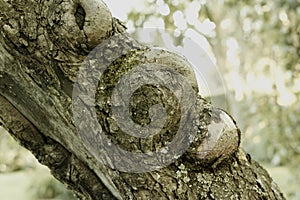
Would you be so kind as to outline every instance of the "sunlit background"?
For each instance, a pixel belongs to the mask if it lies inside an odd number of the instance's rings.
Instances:
[[[300,3],[296,0],[282,1],[284,0],[270,1],[254,0],[250,1],[224,0],[197,0],[193,1],[165,0],[105,0],[114,16],[123,21],[130,31],[139,28],[157,28],[168,31],[169,35],[158,41],[160,31],[140,36],[144,41],[148,39],[148,43],[156,43],[182,53],[185,48],[185,55],[195,66],[201,76],[197,76],[201,94],[211,100],[214,105],[224,108],[235,118],[242,132],[242,147],[264,166],[279,185],[287,198],[293,200],[300,199],[300,137],[300,64],[299,60],[300,44]],[[12,195],[23,192],[31,199],[71,199],[70,194],[65,192],[61,185],[50,177],[48,171],[38,165],[30,153],[20,147],[6,134],[0,130],[0,199],[15,199]],[[203,52],[193,52],[192,46],[196,44],[202,48]],[[187,37],[195,43],[188,47]],[[198,55],[201,62],[193,61]],[[13,188],[17,184],[21,184],[20,189]]]

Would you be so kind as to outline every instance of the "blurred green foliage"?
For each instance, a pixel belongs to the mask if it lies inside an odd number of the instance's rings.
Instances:
[[[140,28],[157,27],[170,30],[177,33],[175,37],[180,38],[200,35],[205,37],[210,45],[226,84],[227,90],[228,109],[237,121],[243,133],[243,147],[257,160],[263,163],[268,163],[273,166],[285,166],[293,175],[293,179],[290,183],[299,187],[300,183],[300,106],[299,98],[300,94],[300,25],[300,2],[296,0],[281,0],[273,1],[255,0],[251,1],[245,0],[240,1],[234,0],[202,0],[198,1],[194,0],[183,1],[175,0],[144,0],[144,10],[140,13],[136,7],[128,14],[127,25],[133,28]],[[300,192],[296,190],[285,195],[290,199],[300,199]],[[179,43],[173,45],[180,45]]]
[[[32,183],[30,189],[30,193],[32,194],[33,198],[38,200],[40,199],[57,200],[61,199],[62,200],[74,200],[76,199],[73,193],[65,188],[65,187],[51,176],[45,176],[43,177],[36,177],[36,181]]]

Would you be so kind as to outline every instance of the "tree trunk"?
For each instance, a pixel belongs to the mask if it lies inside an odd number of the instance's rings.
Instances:
[[[197,94],[197,85],[191,67],[185,59],[173,53],[161,49],[145,47],[123,32],[124,28],[120,22],[112,17],[106,5],[100,0],[71,0],[12,1],[0,0],[0,125],[4,126],[14,138],[33,153],[39,161],[50,168],[53,176],[70,188],[81,199],[284,199],[283,195],[264,169],[239,147],[240,135],[238,128],[225,112],[214,108]],[[152,77],[160,84],[154,84],[147,72],[157,71]],[[124,111],[122,105],[129,107]],[[122,79],[125,74],[130,77]],[[162,104],[165,111],[161,112]]]

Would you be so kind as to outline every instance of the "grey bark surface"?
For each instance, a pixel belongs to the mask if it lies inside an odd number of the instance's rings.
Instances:
[[[212,109],[211,105],[199,96],[197,96],[197,108],[199,115],[196,127],[200,130],[188,151],[173,163],[161,169],[143,173],[130,173],[122,172],[107,166],[94,157],[92,152],[88,150],[79,136],[75,126],[72,111],[72,95],[73,87],[79,68],[90,51],[105,39],[124,31],[123,25],[116,19],[112,17],[110,11],[102,1],[90,0],[70,0],[12,1],[0,0],[0,125],[4,126],[17,141],[32,152],[41,163],[49,167],[54,177],[65,184],[69,188],[81,199],[285,199],[279,189],[265,170],[239,147],[226,156],[221,155],[214,164],[198,159],[195,155],[207,131]],[[104,51],[100,51],[99,55],[109,58],[131,49],[129,53],[115,60],[109,67],[100,85],[104,86],[97,90],[96,105],[99,123],[104,127],[103,132],[110,137],[113,142],[131,151],[144,152],[156,150],[165,145],[162,141],[170,141],[173,136],[164,133],[172,131],[177,121],[178,103],[164,88],[145,87],[143,91],[144,99],[132,102],[131,108],[138,113],[132,118],[141,124],[147,124],[148,116],[143,115],[144,109],[160,101],[169,101],[168,125],[163,133],[151,140],[139,140],[123,135],[119,129],[112,126],[109,101],[110,89],[116,82],[118,78],[132,69],[136,64],[153,62],[170,65],[189,80],[197,94],[197,86],[193,74],[184,58],[162,50],[155,51],[138,43],[126,34],[122,34],[110,43]],[[140,102],[153,97],[153,102],[149,101],[144,105],[135,102]],[[233,142],[239,142],[239,135],[233,135]],[[162,95],[157,98],[154,91],[160,91]],[[101,138],[95,138],[95,143],[100,142]],[[89,123],[82,120],[83,125]],[[128,163],[134,162],[128,159]]]

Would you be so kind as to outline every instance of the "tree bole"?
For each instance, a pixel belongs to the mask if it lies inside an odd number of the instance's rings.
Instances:
[[[239,147],[224,158],[206,162],[196,157],[195,152],[206,136],[212,110],[212,106],[197,94],[197,84],[186,60],[180,56],[163,50],[154,50],[139,43],[124,33],[124,27],[118,20],[113,18],[105,4],[101,0],[75,1],[8,1],[0,0],[0,29],[0,122],[18,142],[32,152],[41,163],[49,167],[53,176],[70,188],[81,199],[268,199],[284,199],[283,195],[266,171]],[[164,145],[162,139],[171,141],[174,135],[169,136],[163,133],[158,137],[151,140],[136,140],[120,133],[117,128],[113,130],[109,103],[102,104],[101,101],[108,102],[109,98],[102,94],[110,95],[112,86],[119,80],[112,81],[117,75],[122,76],[126,74],[138,64],[157,63],[157,65],[169,65],[182,76],[189,80],[196,96],[198,116],[196,126],[200,131],[195,136],[189,149],[172,163],[162,168],[142,173],[131,173],[117,170],[101,161],[87,148],[79,134],[73,116],[72,101],[73,89],[79,69],[85,61],[90,51],[100,43],[117,34],[117,38],[107,45],[104,51],[98,53],[108,59],[119,53],[126,52],[124,56],[117,59],[110,64],[110,68],[99,87],[95,99],[98,118],[105,134],[111,137],[111,141],[132,151],[141,152],[156,151]],[[166,132],[171,133],[177,121],[178,103],[170,97],[169,91],[163,88],[146,86],[143,91],[137,92],[135,97],[141,100],[132,100],[131,109],[137,114],[133,118],[138,123],[146,123],[150,115],[144,115],[148,108],[160,101],[168,101],[170,125],[165,128]],[[155,99],[147,104],[139,104],[134,102],[146,102],[150,97]],[[159,91],[162,96],[155,96],[155,91]],[[94,140],[95,145],[102,140]],[[99,89],[102,83],[105,89]],[[152,53],[159,51],[159,55]],[[145,97],[138,97],[139,93]]]

